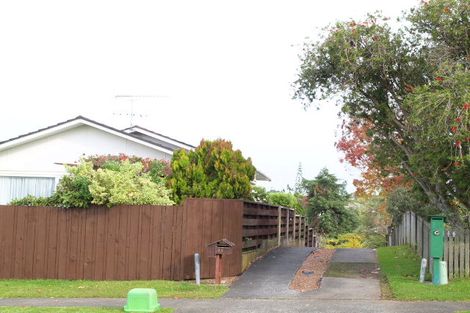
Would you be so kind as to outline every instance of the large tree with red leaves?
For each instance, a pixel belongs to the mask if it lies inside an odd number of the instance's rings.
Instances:
[[[354,155],[349,156],[351,163],[366,164],[368,169],[375,169],[387,177],[398,177],[402,175],[413,180],[434,206],[444,213],[455,218],[467,216],[470,209],[470,164],[469,152],[470,138],[467,115],[470,99],[470,39],[469,30],[470,3],[466,0],[433,0],[424,2],[405,16],[408,26],[395,31],[391,28],[386,19],[378,15],[370,15],[362,22],[340,22],[329,28],[321,42],[306,44],[299,75],[296,97],[303,100],[307,106],[319,100],[339,97],[343,115],[361,128],[366,128],[367,139],[362,138],[361,130],[350,124],[349,138],[340,143],[346,152],[350,151],[348,145],[355,145]],[[398,172],[390,176],[386,174],[394,170]],[[353,143],[347,140],[360,140]]]

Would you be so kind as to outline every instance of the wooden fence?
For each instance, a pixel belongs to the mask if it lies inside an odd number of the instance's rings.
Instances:
[[[420,257],[425,258],[429,261],[428,270],[432,271],[432,258],[430,258],[430,223],[426,220],[418,216],[412,212],[408,212],[403,215],[401,223],[390,228],[389,233],[389,245],[397,245],[408,244],[415,248]],[[461,229],[446,225],[446,232],[444,242],[444,259],[447,263],[449,279],[466,277],[470,277],[470,231]]]
[[[194,278],[194,253],[201,253],[201,278],[214,278],[214,259],[208,257],[206,249],[208,243],[225,238],[235,243],[233,254],[224,257],[224,276],[238,276],[252,260],[245,255],[260,255],[279,245],[304,245],[307,232],[304,218],[293,214],[293,210],[238,200],[190,199],[178,206],[137,206],[95,207],[87,209],[64,209],[45,207],[0,206],[0,278],[32,279],[36,278],[110,280],[159,279],[181,280]]]

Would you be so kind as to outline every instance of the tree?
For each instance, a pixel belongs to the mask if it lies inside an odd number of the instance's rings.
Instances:
[[[355,193],[356,197],[371,197],[377,195],[384,196],[399,186],[410,186],[410,181],[400,171],[399,167],[394,167],[388,166],[382,167],[380,163],[376,161],[374,154],[371,151],[372,139],[369,135],[369,131],[374,126],[366,121],[354,119],[349,121],[348,123],[344,122],[342,126],[342,136],[336,145],[337,149],[344,153],[344,159],[340,161],[346,161],[352,166],[361,170],[362,179],[354,179],[353,183],[356,188]]]
[[[320,42],[305,45],[295,96],[308,106],[316,101],[334,98],[339,99],[342,113],[345,117],[371,126],[367,133],[371,139],[367,154],[373,155],[375,164],[382,170],[392,168],[414,180],[432,204],[442,212],[452,215],[460,215],[470,207],[469,194],[470,180],[458,178],[468,175],[468,170],[456,171],[449,165],[454,164],[449,143],[453,126],[449,125],[449,121],[432,125],[430,117],[436,117],[435,107],[443,108],[443,98],[455,109],[448,109],[449,115],[457,118],[468,102],[468,85],[470,50],[469,24],[470,4],[467,0],[433,0],[424,2],[405,16],[409,26],[394,32],[380,14],[370,15],[362,22],[340,22],[329,28]],[[439,141],[425,135],[436,125],[441,125]],[[462,139],[453,138],[455,148],[463,146]],[[435,98],[433,93],[438,86],[444,96]],[[468,165],[460,161],[457,165]],[[446,85],[445,81],[456,82]]]
[[[287,207],[290,208],[294,208],[296,213],[301,215],[305,215],[305,209],[302,204],[300,200],[300,198],[293,194],[284,192],[278,192],[272,191],[268,193],[267,198],[269,204]]]
[[[307,209],[307,213],[310,220],[318,219],[320,231],[330,235],[336,235],[353,231],[358,225],[357,213],[347,206],[350,197],[345,188],[345,183],[340,183],[335,175],[331,174],[325,167],[313,180],[304,180],[304,186],[307,193],[308,202]]]
[[[202,140],[199,146],[193,151],[180,150],[174,153],[171,164],[172,171],[172,175],[169,180],[169,185],[172,189],[173,194],[173,198],[177,203],[189,197],[202,198],[250,199],[251,190],[251,182],[254,178],[256,170],[252,163],[250,158],[245,159],[240,150],[233,150],[232,144],[228,141],[219,139],[214,141],[210,141]]]

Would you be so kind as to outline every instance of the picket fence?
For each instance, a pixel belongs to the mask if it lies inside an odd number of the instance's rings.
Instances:
[[[430,224],[428,220],[419,216],[412,212],[405,212],[399,225],[395,225],[389,228],[389,234],[388,238],[390,246],[408,244],[415,248],[418,255],[423,258],[426,258],[429,262],[428,270],[432,271],[432,258],[430,258]],[[470,277],[470,230],[466,230],[447,224],[444,245],[444,261],[447,261],[449,279]]]

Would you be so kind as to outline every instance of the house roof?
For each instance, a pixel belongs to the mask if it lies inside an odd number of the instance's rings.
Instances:
[[[83,125],[87,125],[104,131],[143,145],[160,151],[172,155],[174,150],[181,149],[191,150],[196,147],[164,135],[160,134],[139,126],[134,126],[121,130],[117,129],[82,116],[77,116],[77,117],[31,132],[0,142],[0,151],[2,151],[13,147],[58,133],[62,131]],[[270,178],[261,172],[257,170],[255,179],[261,181],[270,181]]]
[[[157,142],[165,140],[170,146],[187,149],[195,149],[196,147],[192,145],[173,138],[167,136],[153,131],[138,125],[137,125],[126,128],[122,130],[127,133],[135,136],[139,136],[139,134],[145,135],[146,138],[147,136],[151,142],[153,140]]]
[[[0,151],[41,138],[49,136],[56,133],[82,125],[87,125],[93,127],[129,140],[171,155],[174,151],[167,147],[155,143],[145,139],[146,138],[138,138],[123,131],[81,116],[78,116],[74,118],[25,134],[0,142]]]

